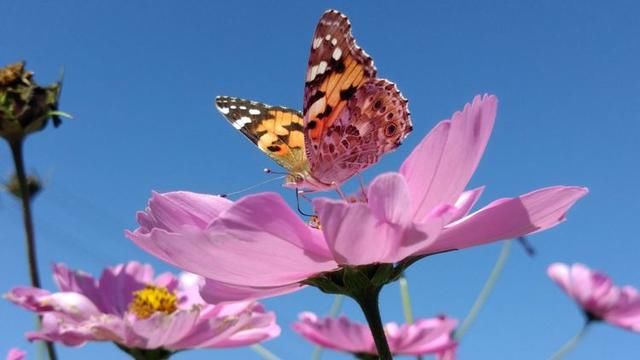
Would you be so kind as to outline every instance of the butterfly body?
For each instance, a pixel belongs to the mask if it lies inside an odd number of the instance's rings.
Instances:
[[[356,44],[351,32],[351,26],[345,15],[331,9],[323,15],[318,24],[312,40],[309,62],[305,79],[305,87],[302,112],[286,107],[272,106],[257,102],[233,97],[217,97],[216,106],[229,122],[276,162],[287,170],[288,174],[285,186],[310,191],[321,191],[334,188],[378,161],[382,155],[398,147],[412,129],[407,102],[395,85],[387,80],[376,78],[376,69],[371,58]]]

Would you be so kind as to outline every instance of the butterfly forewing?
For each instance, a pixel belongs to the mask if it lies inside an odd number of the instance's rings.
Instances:
[[[351,24],[346,16],[334,10],[330,10],[324,13],[319,22],[313,35],[307,71],[306,75],[303,108],[306,130],[306,140],[307,146],[318,146],[322,141],[325,131],[335,120],[344,108],[359,86],[368,80],[376,76],[376,69],[371,58],[364,50],[357,46],[351,31]]]
[[[303,122],[302,114],[298,110],[277,106],[272,106],[262,103],[234,97],[221,96],[216,98],[216,107],[234,127],[241,132],[271,158],[290,172],[294,172],[306,167],[307,163],[304,147]]]

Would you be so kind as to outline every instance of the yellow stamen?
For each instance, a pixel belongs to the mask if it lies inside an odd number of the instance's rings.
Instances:
[[[166,314],[171,314],[177,310],[177,297],[175,293],[169,291],[163,287],[158,287],[151,285],[147,285],[144,289],[133,292],[134,297],[129,306],[129,311],[136,315],[140,319],[147,319],[157,312],[162,312]]]

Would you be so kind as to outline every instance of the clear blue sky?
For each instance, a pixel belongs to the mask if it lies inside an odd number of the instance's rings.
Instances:
[[[533,260],[515,246],[496,291],[461,345],[460,359],[544,359],[578,331],[582,320],[576,308],[545,275],[546,266],[553,261],[580,261],[608,272],[617,282],[640,286],[638,224],[640,183],[638,135],[640,131],[640,28],[637,17],[640,7],[636,2],[543,1],[527,2],[486,1],[432,2],[270,2],[62,1],[0,1],[0,65],[25,58],[41,82],[55,81],[62,66],[66,69],[61,107],[77,119],[31,137],[26,144],[27,166],[45,178],[46,190],[34,201],[41,269],[46,270],[56,260],[97,274],[106,265],[136,259],[169,268],[125,240],[122,229],[135,227],[134,213],[144,207],[151,191],[187,190],[212,193],[232,191],[265,179],[260,169],[274,165],[223,120],[211,104],[216,95],[242,96],[274,104],[301,107],[304,75],[312,33],[321,14],[328,8],[337,8],[350,16],[358,42],[374,57],[381,76],[391,78],[408,98],[415,129],[402,147],[367,172],[367,177],[395,168],[436,122],[445,118],[479,93],[492,92],[501,99],[496,127],[472,185],[488,185],[480,205],[502,196],[514,196],[549,184],[586,185],[592,192],[573,209],[566,224],[530,238],[539,253]],[[429,258],[412,267],[408,273],[417,316],[432,316],[441,312],[463,319],[492,266],[502,245],[496,244]],[[312,288],[297,293],[264,301],[268,307],[278,313],[284,335],[265,345],[284,359],[306,359],[313,349],[289,329],[300,311],[328,312],[332,298]],[[0,291],[27,282],[19,205],[5,193],[0,196]],[[596,326],[569,359],[626,359],[640,356],[639,336],[607,326]],[[34,322],[31,315],[3,301],[0,305],[0,354],[13,346],[26,347],[33,356],[35,350],[21,338]],[[121,358],[113,345],[95,344],[76,349],[58,348],[62,359],[104,359]],[[257,358],[250,350],[198,351],[181,353],[175,359]],[[389,286],[383,293],[383,319],[403,321],[397,286]],[[13,171],[7,146],[0,146],[0,172],[3,177]],[[261,188],[265,191],[279,191],[292,201],[292,194],[273,183]],[[343,311],[362,319],[350,301]],[[47,288],[53,287],[49,274],[43,273]],[[346,357],[327,352],[326,360]]]

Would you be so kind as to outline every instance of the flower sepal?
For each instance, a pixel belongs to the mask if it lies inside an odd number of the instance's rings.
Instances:
[[[130,355],[133,359],[138,360],[165,360],[170,358],[175,352],[170,351],[163,348],[151,349],[128,348],[128,347],[115,343],[117,347],[126,353]]]
[[[393,264],[383,263],[358,266],[344,266],[338,271],[324,273],[304,281],[305,284],[313,286],[328,294],[338,294],[350,297],[355,298],[364,292],[368,292],[372,289],[378,289],[387,284],[398,279],[396,268]]]

